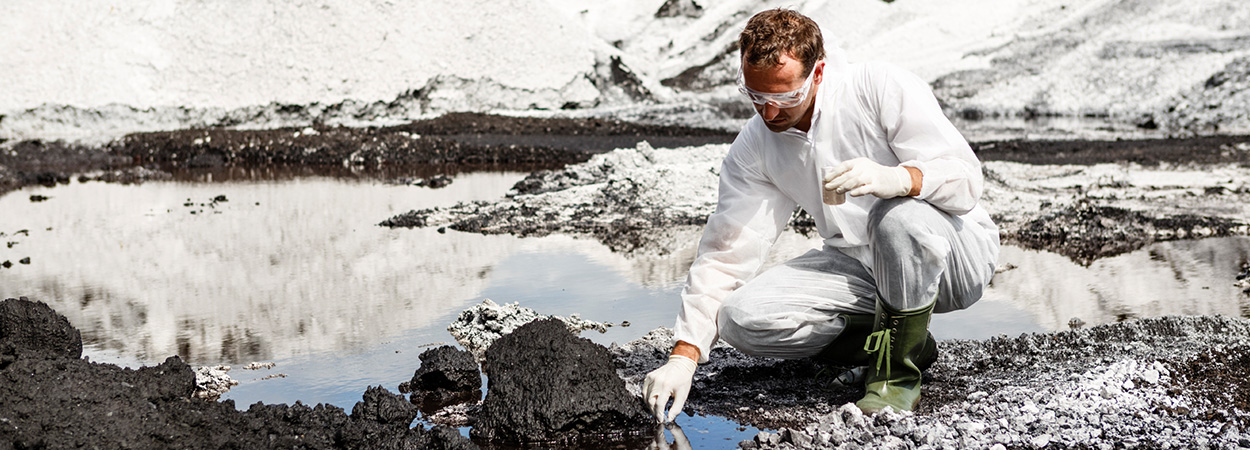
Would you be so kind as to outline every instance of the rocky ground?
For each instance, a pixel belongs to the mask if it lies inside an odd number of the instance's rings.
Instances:
[[[700,367],[685,411],[689,414],[713,414],[778,432],[764,432],[739,445],[743,448],[818,448],[835,449],[880,448],[1250,448],[1249,367],[1244,364],[1250,355],[1250,320],[1224,317],[1162,317],[1047,334],[1005,335],[984,341],[942,340],[938,362],[924,374],[922,402],[915,413],[863,415],[852,403],[862,395],[862,387],[842,387],[832,381],[839,368],[829,368],[808,360],[782,361],[748,357],[725,345],[714,349],[710,363]],[[627,380],[639,383],[646,372],[661,364],[672,344],[671,331],[658,330],[642,339],[613,349]]]

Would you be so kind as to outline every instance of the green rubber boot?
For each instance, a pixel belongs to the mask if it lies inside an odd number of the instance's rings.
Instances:
[[[842,314],[845,321],[843,331],[813,359],[821,363],[849,369],[835,377],[833,384],[843,386],[863,386],[872,357],[865,349],[865,342],[869,335],[873,333],[876,321],[876,315],[860,314]],[[931,333],[927,333],[925,346],[931,349],[916,363],[920,371],[927,370],[937,359],[937,344]]]
[[[865,397],[855,404],[866,414],[875,413],[889,406],[898,411],[912,411],[919,401],[921,390],[921,372],[936,360],[937,352],[936,342],[928,331],[929,322],[932,314],[933,304],[920,309],[904,312],[893,310],[878,300],[874,332],[867,337],[864,347],[865,352],[876,355],[875,360],[869,364],[865,381]]]
[[[853,367],[869,365],[870,357],[869,353],[864,350],[864,343],[868,336],[874,331],[875,315],[865,314],[841,314],[845,321],[843,330],[836,336],[834,340],[812,359],[828,364],[844,367]]]

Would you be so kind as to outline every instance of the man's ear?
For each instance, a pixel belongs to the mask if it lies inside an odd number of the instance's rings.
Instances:
[[[817,62],[814,68],[815,74],[813,78],[813,84],[819,85],[823,80],[823,70],[825,66],[825,61],[822,59]]]

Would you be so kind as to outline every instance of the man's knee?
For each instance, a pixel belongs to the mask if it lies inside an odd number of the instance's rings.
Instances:
[[[869,212],[868,226],[871,233],[889,235],[908,234],[925,222],[921,219],[927,215],[942,214],[928,202],[913,198],[899,197],[878,201]]]
[[[735,301],[734,296],[730,296],[718,310],[717,319],[718,332],[721,339],[744,354],[761,356],[767,353],[765,349],[771,347],[777,338],[775,330],[771,330],[760,326],[761,316],[759,311],[752,310],[750,302],[744,303]]]
[[[749,313],[739,308],[732,295],[722,303],[717,313],[717,323],[718,333],[722,340],[737,348],[742,344],[746,344],[748,331],[743,325],[749,320]]]

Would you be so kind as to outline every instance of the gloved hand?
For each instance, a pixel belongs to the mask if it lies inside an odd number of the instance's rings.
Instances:
[[[672,422],[681,411],[691,388],[693,378],[697,365],[692,359],[679,355],[670,355],[666,364],[647,374],[644,381],[643,394],[646,401],[659,422]],[[673,404],[667,417],[665,419],[664,408],[671,396]]]
[[[825,176],[825,189],[848,194],[855,197],[870,194],[883,199],[905,196],[912,190],[912,184],[911,175],[905,167],[899,166],[891,167],[883,166],[867,158],[857,158],[843,162],[834,170]]]

